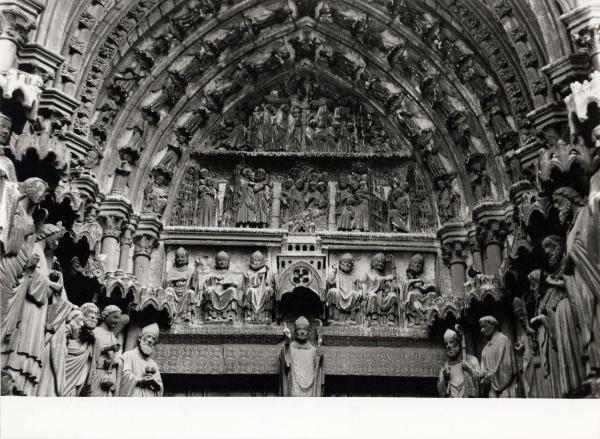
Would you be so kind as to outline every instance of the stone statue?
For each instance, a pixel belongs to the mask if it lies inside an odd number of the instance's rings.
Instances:
[[[540,397],[546,397],[543,393],[544,380],[539,353],[539,346],[535,337],[536,333],[530,326],[524,302],[520,297],[515,297],[513,301],[513,311],[517,321],[517,334],[515,344],[515,351],[517,356],[522,386],[525,397],[529,398]]]
[[[342,178],[338,183],[338,190],[336,193],[336,204],[337,226],[337,230],[342,231],[348,231],[352,230],[353,226],[354,212],[355,198],[352,190],[349,186],[349,182],[346,178]]]
[[[217,190],[213,179],[207,176],[208,172],[206,169],[200,169],[200,177],[198,181],[197,196],[197,207],[196,214],[198,226],[208,227],[212,227],[216,225],[217,205]]]
[[[166,278],[164,283],[165,293],[171,294],[177,306],[174,323],[188,322],[192,321],[195,313],[195,294],[191,284],[191,279],[193,272],[193,268],[189,264],[189,254],[183,247],[179,247],[176,251],[172,267],[166,273]]]
[[[215,268],[205,277],[202,287],[202,295],[201,304],[205,314],[205,321],[228,321],[233,322],[237,314],[239,298],[239,288],[238,281],[233,273],[229,271],[230,261],[229,255],[224,251],[220,251],[215,258]]]
[[[479,362],[475,356],[466,353],[463,345],[461,353],[461,344],[462,338],[455,330],[449,329],[444,333],[444,342],[447,356],[447,360],[440,370],[437,386],[440,397],[461,398],[475,398],[479,397],[479,382],[481,372]]]
[[[432,293],[436,295],[435,291],[436,289],[433,283],[423,278],[425,260],[421,254],[415,254],[410,258],[406,274],[406,281],[403,287],[403,296],[401,302],[405,310],[407,321],[409,326],[425,324],[426,320],[425,308],[423,307],[423,303],[426,299],[428,295]]]
[[[438,191],[438,211],[441,223],[454,222],[460,220],[460,195],[454,191],[448,181],[444,178],[437,179]]]
[[[31,254],[23,255],[28,262],[24,265],[23,280],[12,290],[3,291],[2,302],[2,368],[11,375],[17,394],[28,395],[37,395],[39,390],[44,367],[48,367],[50,359],[59,361],[57,373],[64,373],[64,365],[59,355],[62,343],[66,343],[64,323],[73,305],[68,302],[64,291],[62,273],[58,270],[51,270],[54,251],[58,246],[58,240],[65,230],[52,224],[45,224],[38,234]],[[51,391],[51,376],[45,376],[45,390]],[[53,338],[57,331],[60,338]]]
[[[275,292],[275,275],[265,263],[265,259],[263,255],[260,251],[256,251],[251,255],[249,269],[244,274],[243,280],[240,289],[243,296],[244,318],[247,323],[271,324],[274,310]]]
[[[349,253],[344,253],[339,260],[339,269],[336,265],[332,265],[326,284],[327,291],[326,302],[326,306],[329,311],[329,322],[332,324],[362,324],[361,304],[363,296],[360,279],[354,273],[354,261],[353,256]]]
[[[152,357],[159,334],[159,326],[155,323],[143,328],[139,337],[137,347],[122,354],[121,358],[122,364],[122,372],[120,382],[119,396],[134,397],[151,397],[162,396],[163,390],[163,385],[158,366]]]
[[[493,316],[484,316],[479,321],[482,335],[487,339],[487,344],[484,346],[481,357],[482,376],[481,380],[482,392],[492,398],[516,398],[520,396],[518,390],[518,367],[512,341],[508,337],[498,330],[499,323]]]
[[[255,180],[253,189],[255,193],[256,207],[256,211],[255,226],[259,228],[267,228],[270,222],[271,204],[272,193],[271,192],[271,187],[268,182],[266,173],[264,169],[260,168],[255,171]]]
[[[117,339],[117,335],[129,321],[128,315],[123,315],[119,307],[115,305],[107,305],[102,312],[102,324],[93,330],[95,340],[94,351],[94,364],[95,370],[92,371],[91,392],[91,396],[106,397],[111,397],[118,393],[118,354],[121,350],[121,346]]]
[[[249,227],[256,223],[257,213],[256,195],[254,189],[254,182],[255,176],[253,171],[249,168],[243,169],[239,178],[238,187],[238,191],[236,195],[236,204],[238,207],[236,211],[236,227]]]
[[[67,353],[65,371],[65,385],[63,396],[71,397],[76,396],[85,396],[90,390],[94,342],[95,340],[93,331],[97,326],[99,314],[99,309],[94,303],[84,303],[80,309],[82,313],[83,325],[76,336],[72,333],[67,342]]]
[[[12,119],[5,115],[0,112],[0,146],[5,146],[9,144],[11,139],[12,131]]]
[[[566,254],[564,270],[564,279],[570,300],[579,318],[582,348],[586,361],[586,374],[590,376],[597,373],[600,368],[600,245],[597,240],[600,233],[600,210],[598,206],[598,179],[600,174],[597,172],[591,179],[589,200],[586,206],[579,194],[573,189],[566,187],[556,190],[553,195],[554,205],[558,208],[560,224],[568,228],[566,243]],[[595,128],[592,138],[598,132]]]
[[[280,395],[295,397],[315,397],[322,396],[322,390],[324,382],[323,357],[321,350],[321,342],[319,338],[316,348],[309,340],[309,321],[304,317],[299,317],[295,322],[295,336],[292,342],[290,332],[286,325],[284,332],[285,338],[280,357]]]
[[[537,316],[532,319],[531,324],[536,326],[541,323],[550,339],[550,345],[544,345],[545,360],[549,366],[550,383],[559,388],[560,396],[564,397],[575,395],[585,378],[581,340],[577,322],[577,317],[573,310],[563,274],[563,259],[564,247],[563,240],[558,236],[550,235],[542,241],[548,272],[544,272],[540,280],[540,287],[544,294],[538,307]]]
[[[150,180],[144,189],[144,203],[142,208],[142,212],[147,213],[154,213],[160,216],[165,210],[168,200],[168,187],[164,176],[160,173]]]
[[[391,189],[387,197],[389,221],[391,231],[404,233],[409,231],[408,222],[410,210],[410,201],[408,193],[409,185],[405,182],[401,184],[395,177],[392,181]]]
[[[376,253],[371,260],[371,269],[367,272],[363,281],[364,294],[366,302],[365,311],[369,326],[384,324],[391,325],[397,324],[398,318],[398,288],[395,281],[397,277],[393,274],[385,275],[386,256],[382,253]]]
[[[354,193],[356,204],[354,207],[354,214],[352,224],[352,229],[360,231],[368,232],[370,224],[370,213],[369,204],[371,195],[369,191],[366,179],[361,179]]]

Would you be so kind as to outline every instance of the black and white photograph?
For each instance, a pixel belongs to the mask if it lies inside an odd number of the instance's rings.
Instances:
[[[1,428],[6,437],[153,437],[179,436],[165,425],[222,439],[288,437],[300,438],[481,437],[514,427],[523,437],[600,438],[600,299],[600,0],[0,0],[0,304]],[[101,423],[111,431],[89,427]]]

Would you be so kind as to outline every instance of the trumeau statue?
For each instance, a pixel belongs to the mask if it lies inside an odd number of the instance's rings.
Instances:
[[[512,341],[508,337],[498,330],[499,323],[493,316],[485,316],[479,320],[482,335],[488,340],[483,349],[481,356],[481,380],[482,392],[492,398],[520,398],[518,384],[518,367]]]
[[[129,317],[122,314],[120,308],[115,305],[109,305],[102,310],[102,324],[93,330],[95,340],[94,351],[94,364],[95,370],[92,371],[91,396],[108,397],[118,395],[118,365],[119,367],[118,355],[121,350],[121,346],[117,338],[118,333],[129,321]]]
[[[176,314],[174,318],[174,323],[184,322],[188,322],[192,321],[195,313],[195,293],[192,287],[191,281],[193,270],[189,263],[189,254],[183,247],[179,247],[176,251],[172,267],[166,271],[164,285],[166,294],[171,294],[177,306]]]
[[[220,251],[215,258],[215,268],[205,278],[201,288],[202,293],[201,306],[205,313],[205,322],[218,321],[232,321],[236,320],[240,300],[239,293],[239,281],[235,273],[229,271],[230,261],[230,256],[224,251]]]
[[[398,318],[398,288],[395,274],[385,275],[386,256],[382,253],[376,253],[371,260],[371,269],[366,273],[363,281],[365,298],[366,303],[365,312],[369,326],[386,325],[393,325],[397,324]]]
[[[93,331],[97,326],[99,315],[99,309],[94,303],[85,303],[80,308],[83,319],[83,325],[80,329],[78,334],[68,338],[67,345],[67,353],[65,371],[65,383],[64,396],[84,396],[88,394],[90,389],[91,381],[94,342],[95,340]]]
[[[444,333],[444,342],[447,356],[447,360],[440,370],[437,387],[440,396],[454,398],[475,398],[479,397],[479,391],[480,367],[479,362],[475,356],[468,354],[464,351],[464,346],[461,354],[461,337],[455,330],[449,329]]]
[[[299,317],[294,324],[294,338],[293,342],[287,325],[284,329],[285,340],[280,355],[280,395],[295,397],[317,397],[322,395],[324,380],[324,359],[321,349],[321,340],[319,339],[316,347],[309,341],[309,321],[304,317]]]
[[[163,390],[163,385],[157,362],[152,357],[159,334],[159,326],[155,323],[143,328],[139,337],[137,347],[122,354],[121,358],[122,364],[122,371],[120,382],[119,396],[138,397],[149,397],[162,396]]]
[[[254,323],[271,324],[273,316],[275,301],[275,275],[265,263],[265,258],[259,250],[251,254],[249,268],[244,274],[243,280],[240,289],[243,299],[244,319],[246,323]]]
[[[339,267],[333,264],[326,283],[327,290],[326,305],[329,311],[329,322],[332,324],[361,324],[363,318],[361,309],[363,294],[361,280],[354,271],[354,261],[353,256],[349,253],[344,253],[339,260]]]

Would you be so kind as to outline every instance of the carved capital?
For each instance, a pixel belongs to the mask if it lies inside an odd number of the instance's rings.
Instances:
[[[158,238],[156,235],[148,233],[138,233],[133,237],[134,247],[134,257],[141,256],[145,256],[149,258],[154,248],[156,248],[158,244]]]
[[[592,62],[594,69],[598,70],[597,61],[594,60],[600,52],[600,5],[589,2],[590,4],[581,5],[569,11],[561,16],[561,19],[565,24],[575,46],[579,48],[582,52],[587,52]]]
[[[36,119],[41,92],[42,94],[43,80],[39,75],[27,73],[16,69],[8,69],[7,71],[0,73],[0,87],[2,90],[3,98],[10,99],[16,91],[22,94],[20,101],[24,112],[30,120]]]
[[[126,223],[126,218],[121,215],[115,214],[101,214],[98,218],[98,220],[102,226],[103,230],[103,238],[110,237],[117,238],[115,239],[119,240],[122,232],[123,227]]]
[[[20,46],[28,42],[31,31],[36,28],[35,21],[37,17],[37,13],[33,10],[26,7],[29,2],[23,1],[10,2],[8,5],[0,5],[0,39],[7,39]]]
[[[465,256],[464,252],[467,242],[463,241],[451,241],[443,244],[442,247],[442,255],[443,261],[446,266],[451,266],[455,264],[461,264],[465,265]]]
[[[136,227],[134,224],[130,223],[123,227],[123,231],[121,237],[121,245],[125,245],[129,246],[133,245],[133,238]]]
[[[503,220],[488,220],[482,221],[478,224],[478,237],[481,248],[485,248],[490,245],[497,245],[502,246],[508,232],[507,223]]]

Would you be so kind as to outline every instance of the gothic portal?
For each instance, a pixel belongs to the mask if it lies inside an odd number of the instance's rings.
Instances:
[[[597,395],[600,366],[600,131],[597,8],[577,1],[491,0],[167,0],[0,1],[0,144],[0,261],[2,394],[50,396],[273,395],[300,396],[580,397]]]

